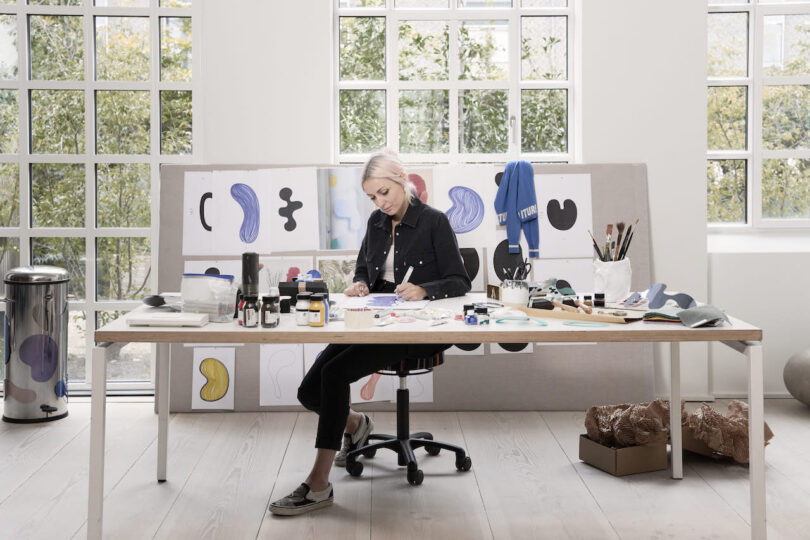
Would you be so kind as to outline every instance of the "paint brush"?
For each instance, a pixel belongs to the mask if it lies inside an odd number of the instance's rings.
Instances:
[[[628,252],[630,243],[634,235],[634,231],[633,231],[628,235],[624,250],[622,254],[622,259],[626,257],[627,253]]]
[[[599,248],[597,243],[590,230],[588,230],[588,232],[593,242],[594,248],[599,259],[600,260],[604,260],[603,255]]]
[[[621,248],[620,258],[624,258],[626,254],[629,242],[629,239],[633,232],[633,228],[637,226],[639,222],[640,218],[637,218],[634,224],[632,224],[628,227],[623,246]]]
[[[625,222],[618,222],[617,225],[618,233],[617,237],[616,244],[621,247],[622,243],[622,238],[625,227]],[[617,262],[620,249],[615,251],[613,260]]]
[[[613,223],[607,225],[606,232],[606,240],[604,252],[604,261],[610,260],[610,253],[611,237],[613,229]]]

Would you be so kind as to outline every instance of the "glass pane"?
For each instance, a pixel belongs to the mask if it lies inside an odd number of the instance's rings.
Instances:
[[[161,8],[162,7],[176,7],[180,8],[185,7],[192,7],[192,0],[160,0],[159,4]]]
[[[0,155],[5,153],[12,154],[17,153],[19,145],[18,117],[17,90],[0,90]]]
[[[567,17],[521,17],[521,72],[523,80],[555,80],[567,78]]]
[[[33,227],[83,227],[85,223],[85,166],[81,164],[57,164],[35,163],[31,165],[31,204],[32,212],[31,221]]]
[[[339,113],[340,123],[340,153],[359,153],[376,151],[386,146],[386,123],[385,102],[386,98],[384,90],[340,90],[340,109]]]
[[[395,8],[445,8],[449,7],[449,0],[395,0]]]
[[[463,21],[459,33],[460,79],[485,80],[506,80],[508,76],[508,22],[504,20],[498,21]]]
[[[84,41],[82,23],[82,16],[48,16],[30,15],[29,19],[31,79],[36,80],[84,80],[84,68],[83,55]]]
[[[508,151],[508,92],[504,90],[459,90],[459,152],[466,153],[499,153]]]
[[[12,268],[20,266],[20,243],[19,238],[13,237],[0,237],[0,274],[4,276],[6,272]],[[6,286],[4,280],[0,279],[0,296],[6,297]],[[0,334],[5,334],[1,330]]]
[[[340,80],[385,80],[385,17],[340,17],[340,24],[339,54],[340,66]]]
[[[68,294],[74,295],[76,300],[85,299],[85,269],[86,259],[84,238],[31,238],[31,257],[33,265],[51,265],[66,269],[69,275]]]
[[[385,7],[385,0],[338,0],[338,7],[343,8],[352,8],[375,7]]]
[[[783,86],[767,86],[763,88],[762,140],[764,149],[785,149],[810,148],[810,86],[787,85]]]
[[[0,14],[0,80],[7,79],[16,79],[18,72],[17,33],[16,24],[16,16],[4,14]]]
[[[512,0],[457,0],[457,6],[463,8],[495,8],[512,7]]]
[[[83,311],[69,311],[68,320],[68,345],[67,364],[68,381],[85,382],[86,378],[86,356],[87,344],[86,339],[87,335],[86,330],[86,313]]]
[[[708,94],[707,123],[708,131],[707,142],[709,150],[743,150],[747,148],[747,87],[741,86],[731,86],[729,87],[708,87]]]
[[[192,154],[192,91],[160,91],[161,105],[161,154]]]
[[[779,15],[764,17],[763,38],[763,66],[765,74],[771,76],[786,76],[807,75],[810,71],[810,15]]]
[[[449,92],[445,90],[401,90],[399,96],[399,151],[410,153],[449,153]]]
[[[149,7],[149,0],[95,0],[95,5],[99,7]]]
[[[707,46],[708,70],[708,77],[747,76],[748,50],[748,13],[709,13],[708,18],[708,42]]]
[[[521,90],[521,147],[523,152],[567,152],[567,90],[562,89],[558,90]]]
[[[83,153],[85,148],[84,117],[84,92],[71,90],[31,90],[30,96],[31,108],[31,145],[33,153],[76,154]]]
[[[151,294],[150,284],[151,260],[150,242],[149,238],[97,238],[96,268],[97,272],[97,300],[123,300],[140,299]]]
[[[521,0],[521,7],[567,7],[567,0]]]
[[[708,221],[714,223],[746,223],[746,203],[747,199],[746,180],[746,160],[707,160],[707,213]]]
[[[790,159],[767,159],[763,161],[762,184],[762,217],[777,219],[810,219],[810,159]]]
[[[65,6],[79,6],[84,4],[84,0],[28,0],[28,5],[42,5]]]
[[[98,164],[96,170],[97,227],[150,227],[150,166],[146,164],[136,164]]]
[[[449,25],[441,21],[401,21],[398,33],[399,59],[399,80],[448,80]]]
[[[168,81],[179,81],[186,82],[191,81],[192,59],[192,25],[190,17],[174,18],[162,17],[160,21],[161,35],[161,80]]]
[[[138,81],[149,80],[150,74],[149,57],[150,53],[149,40],[149,19],[145,17],[95,17],[96,31],[96,80],[125,80]]]
[[[19,227],[19,169],[17,163],[0,163],[0,227]],[[0,276],[4,276],[4,273],[0,273]]]
[[[151,381],[151,345],[147,343],[130,343],[108,355],[107,374],[107,380],[124,381]],[[96,329],[101,328],[127,313],[123,311],[96,311]]]
[[[97,138],[97,154],[148,154],[150,150],[150,99],[148,91],[96,91],[97,122],[96,134]]]

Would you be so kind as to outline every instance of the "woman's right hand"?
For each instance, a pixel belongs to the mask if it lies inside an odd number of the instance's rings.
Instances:
[[[368,286],[363,282],[359,281],[360,282],[355,282],[344,290],[344,294],[347,296],[366,296],[369,292]]]

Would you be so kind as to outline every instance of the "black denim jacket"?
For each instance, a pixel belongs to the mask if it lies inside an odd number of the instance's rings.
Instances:
[[[458,247],[456,237],[445,214],[423,203],[415,198],[406,211],[401,223],[396,226],[393,261],[395,281],[400,284],[409,266],[415,268],[408,281],[424,288],[429,299],[438,299],[465,295],[472,287],[464,266]],[[369,218],[366,232],[357,260],[354,281],[363,281],[372,289],[375,283],[381,276],[385,260],[391,247],[392,218],[378,209]]]

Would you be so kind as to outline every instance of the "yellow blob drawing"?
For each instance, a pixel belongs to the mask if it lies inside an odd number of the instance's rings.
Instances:
[[[332,189],[333,188],[337,186],[337,179],[336,175],[332,174],[330,174],[328,178],[329,185]]]
[[[206,377],[207,381],[200,392],[200,397],[205,401],[212,402],[221,399],[227,392],[229,385],[229,376],[228,371],[224,364],[218,360],[213,358],[205,358],[200,365],[200,372]]]

